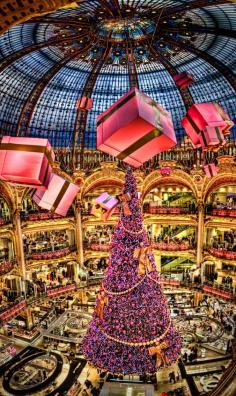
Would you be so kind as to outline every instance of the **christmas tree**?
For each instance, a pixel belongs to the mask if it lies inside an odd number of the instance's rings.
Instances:
[[[110,256],[110,263],[105,273],[104,279],[98,294],[95,310],[82,346],[84,354],[90,364],[100,369],[119,374],[136,374],[153,373],[162,368],[170,365],[178,359],[181,347],[181,337],[176,333],[171,320],[167,302],[160,283],[160,277],[156,269],[154,258],[150,248],[146,232],[143,227],[142,211],[137,191],[135,178],[131,169],[127,170],[123,194],[119,197],[121,202],[121,213],[118,225],[113,235]]]

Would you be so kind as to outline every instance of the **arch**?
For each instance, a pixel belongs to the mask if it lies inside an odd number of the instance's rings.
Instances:
[[[159,185],[178,184],[189,188],[192,192],[197,201],[197,199],[198,195],[196,186],[195,185],[191,177],[185,172],[178,169],[178,170],[173,169],[171,176],[164,176],[166,177],[161,176],[160,171],[154,171],[150,174],[148,175],[144,181],[143,190],[143,198],[155,187]]]
[[[96,171],[90,176],[86,179],[84,183],[81,187],[80,196],[82,200],[86,194],[93,189],[97,188],[96,187],[112,185],[119,186],[123,186],[124,182],[124,172],[121,171],[117,169],[115,164],[107,162],[108,163],[102,163],[102,169]]]
[[[4,33],[5,31],[9,29],[13,26],[28,20],[35,16],[38,16],[43,14],[52,12],[62,7],[72,3],[72,0],[26,0],[22,1],[6,0],[2,0],[0,7],[0,13],[2,20],[0,27],[0,34]],[[77,0],[78,4],[81,0]]]
[[[6,202],[8,205],[10,210],[13,211],[14,207],[14,198],[12,194],[11,188],[10,187],[7,183],[0,181],[0,194]]]
[[[212,192],[217,188],[221,186],[232,184],[235,184],[236,186],[236,176],[235,171],[230,174],[221,174],[217,176],[212,179],[209,179],[205,186],[203,196],[203,202],[206,203],[207,199],[211,192]]]

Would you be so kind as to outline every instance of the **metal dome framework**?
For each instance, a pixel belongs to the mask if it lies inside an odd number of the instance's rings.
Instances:
[[[236,97],[235,93],[236,85],[236,39],[236,6],[225,1],[215,1],[123,0],[84,0],[74,8],[63,9],[28,21],[11,29],[0,37],[0,71],[1,101],[0,128],[1,134],[47,137],[55,148],[71,148],[73,155],[73,168],[78,166],[76,152],[96,148],[96,116],[103,111],[132,87],[136,86],[163,105],[172,115],[179,143],[185,134],[179,122],[193,102],[220,101],[227,110],[231,117],[235,117]],[[179,90],[173,80],[173,75],[186,69],[194,75],[195,83],[188,88]],[[93,97],[95,103],[91,112],[83,112],[78,110],[76,105],[81,96]]]

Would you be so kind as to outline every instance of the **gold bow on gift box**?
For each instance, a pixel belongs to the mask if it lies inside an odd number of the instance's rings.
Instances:
[[[129,193],[125,194],[122,194],[118,196],[119,201],[120,201],[123,208],[123,213],[126,215],[130,215],[133,213],[130,210],[128,203],[130,200],[131,202],[131,197]]]
[[[92,214],[99,219],[105,221],[109,220],[110,216],[114,213],[115,209],[115,207],[111,208],[113,209],[107,210],[107,211],[98,204],[94,204],[92,208],[91,213]]]
[[[99,300],[96,308],[96,312],[100,319],[103,319],[104,315],[104,308],[108,303],[108,296],[107,296],[102,292],[98,297]]]
[[[134,258],[139,260],[138,275],[141,275],[146,274],[146,270],[148,270],[148,272],[152,272],[153,270],[152,265],[149,259],[148,254],[151,254],[151,250],[150,247],[142,247],[134,250]]]
[[[169,346],[167,342],[162,342],[162,343],[156,346],[149,348],[149,354],[152,355],[156,355],[156,364],[157,368],[160,368],[163,363],[164,367],[167,367],[170,362],[170,360],[166,355],[164,350],[168,348],[168,346]]]

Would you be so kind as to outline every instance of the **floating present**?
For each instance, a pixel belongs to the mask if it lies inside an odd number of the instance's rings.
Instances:
[[[47,187],[52,170],[51,167],[55,158],[53,151],[49,142],[47,139],[33,138],[19,137],[3,136],[0,147],[0,179],[13,183],[31,187],[44,189]]]
[[[70,182],[55,174],[52,174],[46,191],[36,190],[33,196],[33,200],[42,208],[52,211],[62,216],[66,216],[67,212],[79,190],[78,186]]]
[[[118,199],[115,198],[111,196],[107,193],[103,193],[97,198],[96,199],[94,205],[92,206],[91,213],[96,217],[101,219],[101,220],[105,221],[109,220],[110,216],[115,212],[117,204],[119,203]]]
[[[187,87],[193,83],[194,81],[194,79],[192,75],[186,71],[183,71],[183,72],[176,74],[173,78],[177,86],[178,85],[182,89]]]
[[[170,176],[172,171],[172,168],[168,166],[164,167],[161,167],[161,175],[164,176]]]
[[[96,198],[95,202],[101,206],[103,208],[107,210],[111,210],[112,209],[117,205],[119,201],[115,198],[111,196],[107,193],[103,193],[97,198]]]
[[[210,178],[211,178],[217,175],[217,169],[215,164],[213,163],[209,164],[208,164],[204,166],[204,170],[206,174],[207,177]]]
[[[80,98],[77,104],[78,109],[82,110],[83,111],[88,111],[92,109],[93,104],[93,100],[92,98],[88,98],[84,96],[85,97]]]
[[[104,152],[116,157],[135,167],[139,167],[146,161],[156,155],[173,147],[177,143],[171,115],[159,105],[146,95],[141,92],[135,88],[123,96],[108,109],[97,118],[97,148]]]

